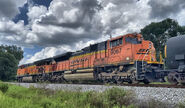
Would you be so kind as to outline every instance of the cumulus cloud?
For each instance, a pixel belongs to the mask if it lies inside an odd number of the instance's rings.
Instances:
[[[101,8],[101,6],[97,0],[83,0],[79,1],[67,0],[55,0],[51,2],[48,12],[39,19],[32,27],[35,34],[39,35],[39,40],[42,40],[42,42],[38,42],[45,45],[56,45],[67,44],[67,45],[76,43],[82,40],[85,41],[85,40],[96,39],[100,37],[102,32],[102,25],[100,21],[100,16],[96,15]],[[39,31],[34,28],[38,29],[39,27]],[[46,29],[50,29],[49,31]]]
[[[22,41],[26,38],[25,35],[27,35],[27,29],[24,25],[24,22],[22,21],[17,22],[19,23],[14,23],[14,22],[9,20],[9,21],[0,20],[0,38],[1,42],[5,43],[6,45],[7,43],[10,44],[25,45],[24,41]]]
[[[29,7],[28,14],[27,12],[28,17],[31,22],[36,21],[34,20],[38,19],[47,12],[47,8],[44,6],[31,6],[33,7]]]
[[[22,6],[24,4],[26,0],[17,0],[19,1],[13,0],[0,0],[0,16],[1,18],[4,17],[12,19],[11,18],[15,17],[15,14],[16,16],[19,12],[19,11],[18,7]]]
[[[183,0],[150,0],[148,3],[149,6],[150,4],[151,8],[150,17],[153,18],[162,18],[169,17],[169,16],[178,14],[181,10],[185,8],[185,1]]]
[[[43,59],[55,56],[55,55],[63,53],[70,50],[70,47],[68,46],[61,47],[63,46],[59,47],[47,47],[41,50],[41,51],[36,53],[35,55],[30,57],[29,60],[25,60],[25,62],[23,58],[23,61],[26,63],[31,63],[37,60]]]
[[[104,11],[101,12],[102,16],[102,21],[104,25],[104,33],[109,35],[111,34],[115,35],[124,34],[130,32],[139,32],[140,28],[147,24],[148,19],[148,15],[149,11],[148,8],[149,8],[147,4],[148,0],[140,1],[139,2],[136,0],[123,0],[125,1],[119,0],[108,0],[102,2],[104,7]],[[146,14],[143,14],[143,12],[144,10]]]
[[[48,47],[44,48],[39,52],[35,53],[33,56],[29,55],[28,55],[21,60],[20,64],[31,63],[35,61],[43,59],[52,57],[66,52],[73,52],[77,50],[82,49],[82,45],[83,47],[83,48],[90,45],[91,44],[93,44],[97,42],[93,40],[91,40],[85,43],[82,41],[79,42],[72,46],[70,45],[65,45],[54,47]],[[98,41],[102,41],[102,39],[98,39]]]

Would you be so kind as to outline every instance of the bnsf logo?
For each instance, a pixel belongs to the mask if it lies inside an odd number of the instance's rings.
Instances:
[[[116,54],[121,53],[121,48],[117,48],[119,49],[111,49],[111,55],[115,55]]]
[[[148,49],[140,49],[139,52],[148,52],[150,50]]]
[[[149,53],[149,49],[139,49],[139,52],[136,54],[148,54]]]

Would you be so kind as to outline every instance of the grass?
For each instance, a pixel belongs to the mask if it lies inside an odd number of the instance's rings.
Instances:
[[[127,91],[116,88],[110,89],[104,92],[100,93],[92,91],[88,92],[75,91],[55,91],[43,88],[42,89],[34,88],[35,87],[26,88],[19,86],[2,83],[0,83],[0,86],[3,86],[3,88],[5,84],[8,88],[6,91],[2,92],[4,90],[0,90],[0,108],[114,108],[112,107],[117,108],[123,107],[122,108],[128,107],[133,108],[133,105],[131,105],[132,101],[132,97],[131,93],[127,92]]]
[[[166,84],[170,85],[170,83],[168,82],[153,82],[149,84]]]
[[[26,88],[19,86],[8,84],[7,84],[0,82],[0,86],[7,88],[7,90],[3,91],[3,89],[0,89],[0,108],[158,108],[160,107],[167,108],[167,107],[164,103],[153,100],[151,100],[147,102],[141,102],[137,100],[136,101],[135,94],[131,91],[126,91],[122,89],[116,88],[109,89],[103,92],[96,92],[92,91],[86,92],[81,92],[80,89],[75,91],[57,91],[46,89],[43,85],[43,87],[39,89],[32,86],[30,88]],[[183,108],[183,104],[179,104],[180,108]]]

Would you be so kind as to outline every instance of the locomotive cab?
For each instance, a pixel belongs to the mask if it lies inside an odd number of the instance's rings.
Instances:
[[[137,34],[133,33],[135,34],[129,34],[113,38],[107,41],[107,46],[106,57],[104,58],[95,59],[94,66],[97,79],[105,81],[113,81],[120,82],[122,81],[132,83],[136,82],[140,82],[149,83],[148,79],[150,79],[153,74],[151,71],[147,71],[143,70],[145,65],[146,66],[150,66],[159,65],[160,63],[156,61],[155,50],[155,49],[152,42],[150,41],[144,40],[141,34]],[[155,79],[154,77],[152,80]]]

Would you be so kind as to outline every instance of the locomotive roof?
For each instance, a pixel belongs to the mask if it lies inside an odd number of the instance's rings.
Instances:
[[[55,59],[62,57],[67,56],[73,53],[74,52],[65,52],[67,53],[60,54],[53,57]]]
[[[52,58],[47,58],[45,59],[39,60],[34,62],[34,64],[38,64],[47,62],[51,62],[52,60]]]
[[[134,37],[132,36],[137,37],[141,38],[143,36],[141,34],[137,33],[130,33],[132,34],[128,34],[115,37],[111,38],[110,41],[118,39],[122,37]]]
[[[34,63],[29,63],[27,64],[23,64],[17,67],[26,67],[34,65]]]
[[[69,56],[70,58],[73,52],[65,52],[67,53],[60,54],[53,57],[53,58],[56,62],[63,61],[69,59]]]

